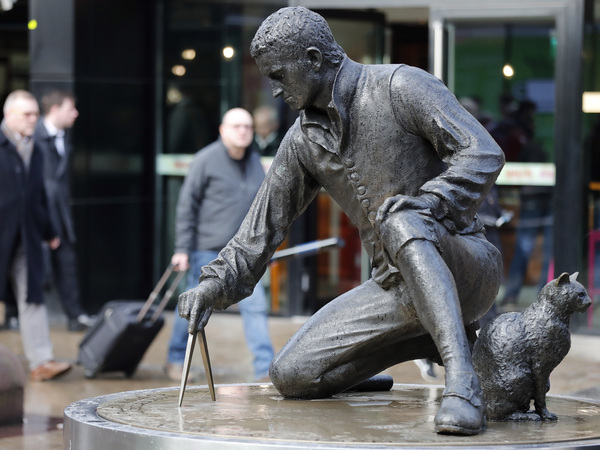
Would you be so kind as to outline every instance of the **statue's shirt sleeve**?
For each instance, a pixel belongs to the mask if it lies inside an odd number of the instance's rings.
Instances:
[[[443,208],[448,219],[454,223],[457,229],[462,229],[470,225],[483,199],[495,181],[504,163],[504,156],[502,151],[482,125],[460,105],[457,99],[438,79],[423,71],[409,66],[400,66],[393,76],[390,86],[397,120],[401,122],[408,132],[415,134],[430,142],[437,153],[447,166],[446,170],[423,185],[420,190],[423,193],[433,193],[442,199]]]

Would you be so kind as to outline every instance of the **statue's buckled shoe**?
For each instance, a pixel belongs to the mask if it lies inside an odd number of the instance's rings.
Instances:
[[[442,397],[457,397],[463,399],[467,401],[473,406],[477,408],[483,405],[481,398],[477,394],[470,386],[466,386],[462,384],[452,386],[454,387],[451,390],[447,388],[444,391]]]
[[[459,372],[448,380],[443,394],[440,408],[434,419],[436,433],[448,434],[475,435],[482,431],[485,425],[483,394],[480,389],[473,389],[473,374],[469,372]]]

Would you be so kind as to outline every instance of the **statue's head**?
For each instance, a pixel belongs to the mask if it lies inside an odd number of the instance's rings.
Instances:
[[[267,17],[258,29],[250,47],[250,53],[255,58],[266,53],[276,52],[276,54],[293,56],[302,54],[307,48],[314,47],[319,49],[327,63],[338,65],[344,60],[345,53],[336,41],[325,19],[318,14],[303,7],[285,7]]]
[[[336,42],[325,20],[319,15],[303,7],[289,7],[281,9],[270,16],[262,23],[251,44],[250,51],[263,75],[269,78],[274,97],[280,97],[294,110],[300,110],[312,107],[323,108],[328,104],[332,86],[338,69],[346,54]]]

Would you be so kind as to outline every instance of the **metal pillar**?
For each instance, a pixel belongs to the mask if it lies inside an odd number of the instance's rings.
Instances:
[[[30,89],[38,98],[48,90],[55,89],[69,91],[74,91],[74,35],[75,31],[74,16],[75,5],[73,0],[29,0],[30,35],[29,39],[30,71]]]

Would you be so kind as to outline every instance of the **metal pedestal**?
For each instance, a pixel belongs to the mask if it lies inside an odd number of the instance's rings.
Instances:
[[[389,392],[349,393],[322,400],[290,400],[282,398],[271,384],[241,384],[237,385],[216,385],[217,402],[212,402],[207,386],[188,387],[182,407],[178,408],[178,388],[132,391],[81,400],[65,408],[64,448],[105,450],[128,449],[137,450],[162,449],[193,450],[204,449],[368,449],[457,447],[470,448],[552,448],[600,446],[600,403],[591,400],[554,396],[548,396],[548,409],[559,416],[558,422],[489,422],[486,431],[476,436],[458,436],[438,435],[433,430],[433,418],[439,406],[442,386],[397,385]]]

